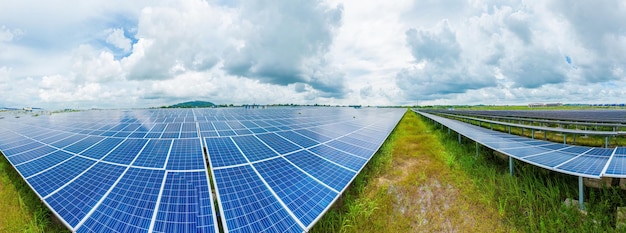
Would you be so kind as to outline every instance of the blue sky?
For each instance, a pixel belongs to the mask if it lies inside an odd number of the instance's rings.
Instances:
[[[524,104],[532,102],[597,103],[623,103],[626,90],[626,2],[617,0],[601,1],[462,1],[458,0],[392,1],[210,1],[192,0],[170,1],[90,1],[80,2],[60,0],[42,1],[4,1],[0,10],[0,88],[3,93],[0,105],[12,107],[34,106],[48,108],[114,108],[162,106],[189,100],[205,100],[217,103],[269,103],[390,105],[419,104]]]

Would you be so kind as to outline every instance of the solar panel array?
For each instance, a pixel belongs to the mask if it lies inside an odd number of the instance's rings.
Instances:
[[[0,121],[0,150],[42,200],[71,231],[81,232],[218,232],[218,215],[225,232],[301,232],[309,230],[345,189],[378,149],[403,115],[405,109],[296,108],[251,109],[230,108],[226,109],[155,109],[133,110],[96,110],[31,117],[5,118]],[[220,212],[215,213],[214,196],[216,197]],[[209,179],[212,173],[213,188]]]
[[[626,178],[626,148],[621,147],[613,148],[600,148],[570,145],[532,139],[491,130],[466,123],[418,111],[418,113],[435,121],[453,130],[466,137],[492,149],[522,161],[551,170],[563,173],[584,177],[596,178],[605,177],[609,177]]]

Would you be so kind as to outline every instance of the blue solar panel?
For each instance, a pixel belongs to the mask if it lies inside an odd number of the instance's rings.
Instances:
[[[621,148],[616,148],[614,155],[611,160],[606,170],[605,174],[622,177],[626,175],[626,148],[624,147],[619,147]]]
[[[115,138],[105,138],[105,139],[101,141],[97,144],[92,147],[81,153],[81,155],[95,159],[100,159],[104,157],[104,156],[108,154],[120,144],[125,139]]]
[[[169,170],[194,170],[205,169],[204,160],[201,143],[199,139],[177,139],[173,141],[173,142],[166,168]]]
[[[582,155],[564,164],[557,167],[557,169],[575,173],[584,174],[588,175],[599,176],[603,169],[605,165],[608,161],[609,157],[603,156],[586,155]]]
[[[276,134],[272,133],[267,133],[269,134],[260,134],[256,135],[257,137],[263,141],[273,149],[280,154],[284,154],[295,151],[300,149],[302,148],[298,146],[281,137]]]
[[[543,154],[534,156],[529,156],[524,158],[525,160],[548,167],[552,168],[556,166],[577,156],[576,154],[567,153],[560,151],[554,151],[547,153]]]
[[[281,205],[276,198],[267,188],[249,165],[214,170],[214,177],[216,184],[221,210],[226,223],[224,227],[228,232],[303,232],[303,230],[292,217]]]
[[[252,162],[277,156],[279,155],[254,136],[241,136],[239,137],[234,137],[232,138],[246,157],[247,157],[250,162]]]
[[[163,168],[167,158],[172,142],[172,140],[165,140],[157,139],[155,140],[150,140],[141,152],[137,157],[133,164],[135,166],[149,167],[158,168]]]
[[[308,138],[294,132],[290,131],[287,131],[283,132],[278,132],[277,134],[282,136],[282,137],[286,138],[292,142],[304,148],[307,148],[318,144],[318,143]]]
[[[70,152],[77,153],[79,153],[99,142],[104,139],[103,137],[89,136],[80,141],[77,142],[65,148],[64,149]]]
[[[105,194],[126,168],[126,167],[114,165],[106,163],[98,163],[84,174],[72,182],[68,185],[46,199],[49,204],[71,227],[75,227]]]
[[[286,156],[287,159],[306,172],[336,190],[343,190],[355,175],[355,173],[314,155],[307,151],[300,151]]]
[[[50,153],[54,151],[56,151],[57,150],[53,148],[48,146],[44,146],[37,148],[27,151],[11,156],[8,157],[8,160],[12,163],[17,165],[34,159],[39,158]]]
[[[143,148],[147,141],[146,139],[127,139],[119,145],[116,149],[111,152],[105,157],[104,156],[104,161],[107,161],[127,165],[131,163]]]
[[[8,156],[16,155],[16,154],[28,151],[33,150],[33,148],[37,148],[45,145],[43,144],[38,142],[32,141],[29,142],[20,146],[15,147],[8,149],[3,150],[3,153]]]
[[[278,158],[254,164],[254,166],[278,196],[305,226],[310,226],[315,219],[329,206],[337,195],[339,194],[319,183],[299,170],[284,159]]]
[[[71,136],[62,140],[57,141],[52,143],[49,144],[58,148],[63,148],[84,138],[85,138],[85,135],[74,135],[72,136]]]
[[[491,147],[504,152],[512,156],[533,164],[561,172],[575,175],[598,178],[604,175],[608,175],[621,177],[622,172],[618,169],[623,160],[617,156],[613,156],[613,151],[619,151],[619,149],[597,148],[566,145],[543,141],[530,139],[523,137],[496,132],[483,128],[425,113],[419,112],[423,115],[435,120],[464,135],[473,135],[472,139]],[[512,148],[506,148],[509,144],[506,140],[519,142],[529,145],[533,145],[532,147]],[[501,139],[491,137],[485,135],[494,135]],[[486,137],[490,141],[484,141]],[[499,146],[503,146],[503,148],[496,148]],[[602,174],[605,168],[607,170]],[[607,164],[610,160],[611,164]]]
[[[237,148],[234,143],[230,138],[205,138],[206,145],[210,160],[213,167],[220,167],[240,164],[247,163],[245,158]]]
[[[27,180],[36,191],[43,197],[45,197],[59,188],[77,176],[95,163],[95,161],[76,156],[50,169],[29,178]]]
[[[373,151],[377,150],[380,145],[378,143],[374,143],[366,141],[350,136],[346,136],[346,137],[339,138],[339,141],[348,143],[354,145],[362,147]]]
[[[522,148],[504,149],[500,150],[516,158],[523,158],[527,156],[543,153],[549,152],[551,150],[540,147],[526,147]]]
[[[306,129],[302,129],[300,130],[296,130],[295,132],[305,136],[314,140],[321,143],[331,140],[332,138]]]
[[[330,206],[385,139],[402,115],[403,109],[294,108],[276,108],[271,110],[215,109],[158,109],[111,111],[84,111],[77,113],[46,115],[24,123],[24,119],[9,119],[21,123],[0,125],[0,150],[66,226],[72,231],[83,232],[211,232],[218,231],[203,149],[205,147],[211,163],[224,229],[237,232],[307,232]]]
[[[347,143],[336,140],[332,140],[334,141],[327,142],[326,144],[335,148],[342,151],[347,152],[353,155],[368,159],[375,153],[375,151],[367,149]]]
[[[119,182],[85,222],[76,232],[145,232],[149,230],[152,218],[160,190],[165,171],[161,170],[152,170],[146,169],[130,168],[123,176]]]
[[[197,172],[168,172],[154,225],[154,232],[210,232],[217,231],[215,223],[212,215],[213,211],[212,201],[208,184],[207,175],[205,171]]]
[[[345,153],[332,148],[325,145],[319,145],[308,150],[322,157],[356,171],[360,170],[363,165],[367,162],[368,159],[357,156]]]
[[[35,174],[44,170],[60,163],[72,157],[72,155],[66,152],[60,151],[55,151],[49,154],[43,154],[43,156],[25,163],[20,164],[16,166],[17,170],[21,173],[23,177],[29,177]]]

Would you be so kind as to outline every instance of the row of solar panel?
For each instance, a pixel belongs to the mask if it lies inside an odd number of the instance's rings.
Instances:
[[[324,125],[312,124],[305,124],[295,127],[284,125],[275,126],[266,124],[262,127],[255,125],[244,125],[238,122],[228,124],[224,122],[201,122],[197,128],[195,123],[191,124],[156,124],[149,127],[145,127],[139,124],[135,124],[127,125],[121,124],[112,128],[109,126],[97,129],[81,128],[74,130],[65,128],[61,129],[56,129],[53,127],[40,128],[29,125],[19,126],[23,128],[30,128],[28,136],[43,139],[42,135],[37,135],[41,133],[50,133],[50,130],[58,130],[57,134],[70,133],[77,133],[97,136],[114,137],[147,138],[197,138],[199,130],[201,137],[215,137],[224,136],[247,135],[268,132],[275,132],[294,129],[300,129],[309,128],[312,130],[317,130],[328,131],[328,128],[346,127],[359,127],[359,125],[329,124]],[[246,127],[254,126],[250,128]]]
[[[205,138],[221,211],[225,221],[225,229],[230,232],[258,232],[262,231],[279,232],[299,232],[309,230],[356,176],[396,125],[381,123],[345,131],[340,130],[328,131],[319,134],[314,132],[298,133],[291,131],[274,134],[257,135],[260,141],[253,137]],[[397,123],[402,115],[397,112],[391,119]],[[321,135],[327,136],[329,141],[315,141]]]
[[[81,232],[95,231],[100,232],[115,232],[146,231],[151,227],[155,232],[211,232],[216,230],[211,198],[200,140],[194,139],[158,140],[99,138],[100,142],[87,139],[60,150],[38,142],[31,142],[14,148],[34,148],[22,151],[9,149],[2,150],[5,155],[42,199],[74,230]],[[25,139],[20,135],[6,131],[2,133],[3,143],[2,148],[25,143]],[[129,167],[131,163],[138,166],[162,168],[166,164],[166,170]]]
[[[130,137],[90,136],[35,127],[25,124],[3,125],[4,130],[0,129],[0,149],[30,185],[55,213],[73,230],[80,232],[127,232],[140,231],[173,232],[209,232],[217,230],[201,143],[198,137],[191,139],[139,139]],[[367,162],[397,123],[402,115],[402,109],[379,115],[380,119],[363,117],[339,124],[311,125],[318,127],[242,136],[204,138],[209,154],[209,161],[216,167],[212,170],[226,231],[261,232],[307,231],[345,188]]]
[[[419,113],[434,120],[459,133],[490,148],[526,162],[555,171],[580,176],[598,178],[603,176],[612,177],[626,177],[626,165],[625,167],[626,148],[598,148],[570,145],[531,139],[523,137],[490,130],[469,124],[421,112]]]

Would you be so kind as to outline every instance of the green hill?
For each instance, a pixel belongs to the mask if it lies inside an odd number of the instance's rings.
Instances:
[[[169,106],[166,108],[202,108],[211,107],[215,106],[215,104],[211,102],[205,101],[191,101],[187,102],[184,102]]]

